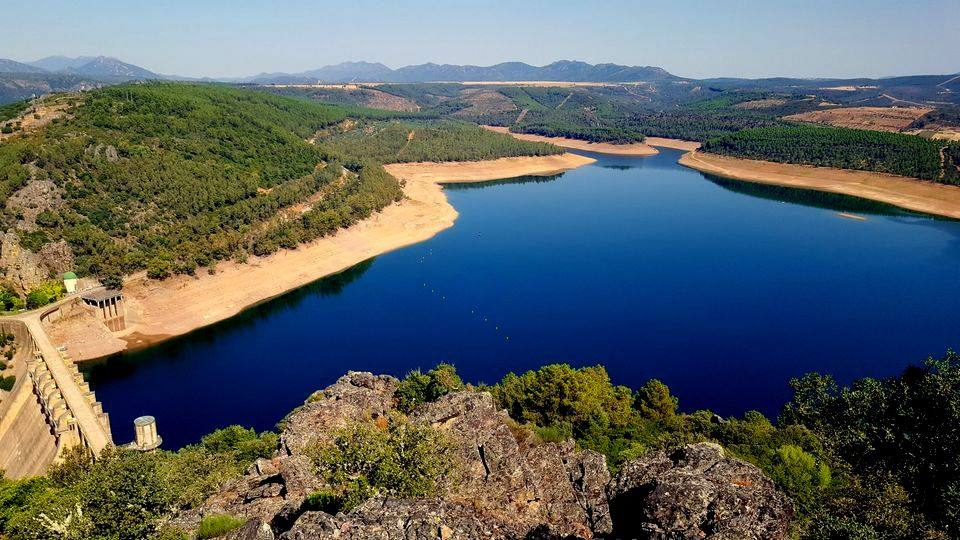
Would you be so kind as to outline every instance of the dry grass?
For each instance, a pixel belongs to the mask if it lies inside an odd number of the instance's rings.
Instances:
[[[786,116],[785,119],[806,122],[826,124],[841,127],[894,132],[898,132],[906,128],[916,119],[931,111],[931,109],[915,107],[855,107],[853,108],[840,108],[814,111]]]
[[[915,107],[849,107],[851,108],[831,109],[820,111],[813,111],[785,116],[784,119],[842,127],[860,129],[871,129],[877,131],[902,131],[914,121],[932,110]]]

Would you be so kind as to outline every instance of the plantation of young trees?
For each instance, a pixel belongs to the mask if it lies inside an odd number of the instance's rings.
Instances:
[[[809,165],[881,172],[947,183],[960,183],[960,172],[952,165],[960,154],[960,146],[943,142],[905,134],[831,127],[792,124],[744,130],[710,140],[703,146],[704,151],[736,157]],[[945,152],[941,160],[941,148]]]
[[[552,145],[518,140],[506,135],[483,129],[473,124],[451,121],[437,122],[376,122],[359,125],[344,133],[323,140],[319,145],[331,151],[358,159],[371,159],[384,163],[433,161],[476,161],[504,157],[549,155],[561,153],[561,149]]]

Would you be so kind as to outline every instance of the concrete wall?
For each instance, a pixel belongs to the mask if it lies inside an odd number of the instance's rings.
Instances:
[[[32,383],[27,379],[26,384],[22,385],[20,390],[11,395],[14,408],[0,422],[8,424],[0,429],[0,466],[5,472],[7,478],[20,478],[44,474],[47,468],[56,458],[58,454],[57,440],[47,422],[37,397],[32,390]]]
[[[46,419],[26,369],[27,365],[33,354],[33,341],[25,325],[17,321],[0,321],[0,330],[14,335],[17,346],[17,351],[11,363],[17,378],[15,386],[10,393],[5,394],[0,402],[0,467],[8,478],[19,478],[43,474],[50,463],[54,461],[58,453],[57,440]]]

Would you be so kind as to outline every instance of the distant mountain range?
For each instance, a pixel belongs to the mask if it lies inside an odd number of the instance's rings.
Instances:
[[[103,56],[91,57],[79,57],[51,56],[36,61],[23,63],[5,59],[0,59],[0,73],[30,73],[68,75],[74,75],[108,81],[121,80],[155,79],[164,77],[138,66],[121,61],[115,58]]]
[[[346,62],[297,73],[264,73],[249,77],[218,79],[225,82],[264,83],[301,83],[394,82],[401,83],[424,82],[503,81],[561,81],[606,82],[659,81],[679,78],[658,67],[609,64],[591,64],[577,61],[561,60],[542,67],[519,62],[507,62],[489,66],[458,65],[429,63],[392,69],[381,63],[359,62]],[[187,77],[161,75],[141,67],[107,56],[87,57],[50,56],[33,62],[22,62],[0,59],[0,73],[38,73],[69,74],[108,80],[160,79],[197,80]]]
[[[604,82],[609,83],[637,82],[656,83],[672,82],[693,83],[716,89],[751,88],[772,91],[795,92],[802,88],[836,87],[841,88],[875,89],[877,95],[890,102],[883,92],[894,92],[897,97],[893,102],[903,104],[933,101],[955,103],[960,92],[960,78],[947,75],[922,75],[876,79],[863,78],[851,79],[772,78],[764,79],[718,78],[697,80],[678,77],[659,67],[645,66],[630,66],[608,63],[594,64],[578,61],[560,60],[541,67],[520,62],[507,62],[489,66],[459,65],[427,63],[393,69],[381,63],[362,62],[345,62],[296,73],[264,73],[248,77],[228,78],[198,78],[159,74],[139,66],[106,56],[52,56],[29,62],[0,59],[0,104],[53,92],[74,91],[134,80],[159,79],[189,81],[258,84],[373,83],[536,81]]]
[[[539,67],[520,62],[507,62],[489,66],[456,65],[428,63],[403,67],[394,70],[380,63],[356,62],[347,62],[298,73],[274,73],[257,75],[243,82],[260,83],[324,82],[329,83],[364,82],[396,82],[400,83],[427,82],[502,81],[554,81],[609,82],[656,81],[680,79],[660,67],[642,66],[628,66],[613,64],[592,64],[576,61],[563,60]]]
[[[45,72],[45,70],[34,66],[7,59],[0,59],[0,73],[40,73]]]

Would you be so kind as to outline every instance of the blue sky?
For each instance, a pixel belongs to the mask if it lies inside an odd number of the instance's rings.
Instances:
[[[392,67],[427,62],[487,65],[512,59],[540,65],[559,59],[661,66],[678,75],[693,77],[728,76],[884,76],[908,74],[960,72],[960,0],[867,1],[823,0],[758,0],[629,2],[614,0],[576,1],[355,0],[319,1],[295,0],[252,1],[248,0],[8,0],[3,9],[7,21],[40,21],[36,24],[5,25],[0,43],[0,58],[30,60],[53,54],[114,56],[158,72],[195,76],[241,76],[267,71],[300,71],[349,60],[380,61]]]

